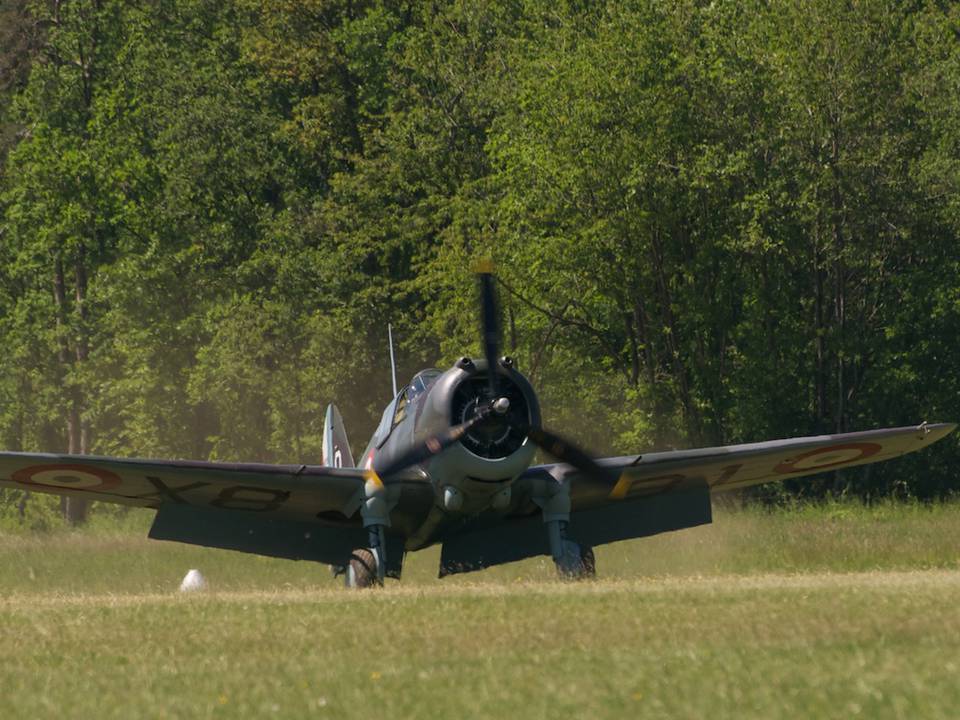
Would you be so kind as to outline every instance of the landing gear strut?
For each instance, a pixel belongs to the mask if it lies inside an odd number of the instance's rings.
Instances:
[[[564,483],[548,485],[539,497],[535,496],[534,501],[541,509],[547,533],[551,555],[556,565],[558,574],[561,579],[570,580],[592,579],[596,577],[596,568],[593,550],[590,546],[581,545],[566,536],[570,515],[570,504],[569,485]]]
[[[584,546],[566,538],[566,529],[567,523],[562,521],[553,521],[547,524],[551,542],[551,553],[555,563],[559,578],[565,580],[579,580],[594,579],[596,575],[596,567],[593,549],[589,546]]]
[[[387,567],[387,553],[386,530],[390,525],[390,512],[397,503],[399,490],[397,485],[390,489],[386,488],[376,472],[371,469],[367,471],[363,492],[363,500],[360,508],[364,526],[369,534],[369,547],[354,549],[344,570],[345,586],[355,588],[364,588],[384,585]]]

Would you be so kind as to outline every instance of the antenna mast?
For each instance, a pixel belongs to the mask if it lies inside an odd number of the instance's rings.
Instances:
[[[388,324],[388,337],[391,368],[391,372],[393,392],[393,397],[396,397],[397,393],[397,378],[392,334],[392,324]]]

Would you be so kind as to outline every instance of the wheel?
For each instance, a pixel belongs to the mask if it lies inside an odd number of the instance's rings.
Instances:
[[[573,541],[565,540],[563,546],[563,555],[556,563],[559,577],[564,580],[576,580],[593,579],[596,575],[595,557],[592,548],[588,546],[581,546]]]
[[[373,552],[367,548],[361,548],[353,551],[346,568],[345,576],[345,586],[355,588],[366,588],[380,585],[377,570],[377,561]]]

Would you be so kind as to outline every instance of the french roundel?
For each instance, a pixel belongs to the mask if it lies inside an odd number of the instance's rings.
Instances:
[[[87,465],[73,464],[46,464],[26,467],[12,473],[11,479],[16,482],[24,484],[85,491],[100,491],[119,485],[121,481],[117,475],[107,470]]]
[[[859,461],[874,455],[882,449],[879,444],[864,442],[855,442],[829,446],[813,450],[780,463],[775,468],[775,472],[785,474],[796,472],[808,472],[815,470],[827,469]]]

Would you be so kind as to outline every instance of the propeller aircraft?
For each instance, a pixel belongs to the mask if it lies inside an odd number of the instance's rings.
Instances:
[[[574,443],[543,427],[537,395],[529,382],[499,350],[499,327],[492,272],[490,267],[480,270],[483,358],[461,357],[449,370],[421,370],[390,401],[358,464],[354,462],[341,415],[333,404],[326,412],[321,465],[283,465],[145,459],[7,452],[0,453],[0,486],[156,509],[150,538],[328,564],[344,575],[347,587],[371,587],[400,576],[405,553],[441,544],[440,576],[470,571],[541,555],[551,556],[561,577],[575,579],[595,576],[594,546],[711,523],[711,496],[728,490],[877,462],[923,448],[951,433],[956,424],[933,424],[717,447],[595,459]],[[551,464],[532,465],[537,447],[559,461]]]

